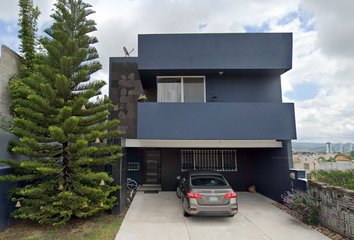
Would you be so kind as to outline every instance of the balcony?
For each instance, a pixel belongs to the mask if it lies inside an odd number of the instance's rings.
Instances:
[[[148,103],[138,103],[138,139],[154,139],[195,140],[285,140],[296,139],[295,121],[294,112],[294,104],[290,103],[236,103],[232,102],[214,103],[166,103],[148,102]]]

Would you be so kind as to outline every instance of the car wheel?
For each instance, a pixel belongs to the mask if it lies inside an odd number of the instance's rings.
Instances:
[[[184,217],[190,217],[191,215],[186,212],[184,208],[184,200],[182,197],[182,205],[183,213]]]
[[[180,188],[178,187],[177,186],[176,194],[178,198],[181,198]]]

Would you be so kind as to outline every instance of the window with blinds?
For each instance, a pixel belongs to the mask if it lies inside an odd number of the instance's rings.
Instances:
[[[236,150],[222,149],[193,150],[192,150],[188,149],[189,150],[181,150],[181,167],[182,171],[191,170],[204,170],[225,171],[237,171],[237,163]]]
[[[157,101],[160,102],[205,102],[205,77],[201,76],[184,76],[182,77],[157,77]]]

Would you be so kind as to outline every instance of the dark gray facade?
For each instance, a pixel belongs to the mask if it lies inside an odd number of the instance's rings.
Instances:
[[[193,70],[206,69],[214,70],[230,69],[234,70],[259,69],[280,70],[284,72],[292,68],[292,34],[282,33],[254,33],[250,34],[240,33],[226,33],[222,34],[146,34],[139,35],[138,48],[139,46],[139,70],[156,70],[189,69]]]
[[[23,182],[18,183],[0,182],[0,232],[11,226],[17,222],[14,218],[10,217],[10,213],[15,210],[15,203],[8,199],[7,192],[17,184],[19,186],[24,186],[25,183]],[[18,140],[17,136],[7,133],[0,133],[0,137],[2,140],[0,146],[0,159],[11,159],[21,161],[27,159],[22,156],[17,155],[10,153],[7,149],[9,140]],[[0,163],[0,175],[5,175],[10,174],[14,171],[6,164]]]
[[[198,141],[212,140],[235,141],[257,141],[268,140],[282,143],[277,147],[227,147],[237,152],[237,170],[223,173],[235,190],[244,191],[254,184],[259,192],[277,201],[281,200],[280,195],[290,189],[289,167],[291,156],[291,139],[296,139],[296,133],[294,107],[293,103],[282,103],[280,75],[292,68],[292,33],[229,33],[227,34],[166,34],[138,35],[139,56],[134,58],[120,57],[110,59],[110,98],[116,106],[110,116],[122,121],[121,128],[128,127],[122,136],[128,140],[135,140],[136,145],[126,146],[127,161],[137,163],[141,167],[136,171],[128,171],[128,176],[134,179],[140,184],[146,184],[146,153],[156,153],[161,159],[160,169],[162,190],[174,191],[177,183],[176,177],[181,174],[181,152],[184,148],[177,145],[185,141],[194,141],[187,148],[201,150],[206,149],[198,145]],[[205,101],[200,103],[184,102],[157,102],[157,77],[184,76],[202,76],[205,80]],[[159,140],[174,141],[177,146],[147,146],[141,147],[137,145]],[[147,102],[137,104],[137,98],[142,93],[148,97]],[[213,89],[217,91],[218,98],[211,98]],[[125,90],[129,80],[131,89]],[[133,110],[128,120],[128,110]],[[135,107],[128,109],[128,103]],[[212,145],[208,149],[213,149]]]
[[[289,167],[287,163],[288,159],[291,158],[291,151],[287,152],[286,145],[291,145],[290,141],[284,141],[284,148],[269,149],[259,148],[236,148],[238,169],[236,172],[221,172],[236,191],[247,191],[250,186],[255,185],[258,192],[275,200],[276,201],[281,202],[281,197],[279,193],[283,193],[291,188],[289,177]],[[161,148],[161,155],[163,160],[161,164],[162,191],[175,191],[177,187],[177,177],[182,175],[181,166],[181,148]],[[127,156],[130,162],[136,162],[142,165],[143,163],[143,149],[129,148],[127,151]],[[128,172],[128,176],[138,182],[138,184],[143,184],[142,176],[143,172],[142,167],[139,171]]]
[[[190,140],[262,140],[275,139],[279,140],[296,138],[294,115],[294,105],[291,103],[286,104],[278,103],[235,103],[229,102],[223,103],[220,102],[216,103],[138,103],[138,139],[167,139]]]
[[[122,212],[126,205],[127,197],[126,199],[127,193],[127,155],[126,151],[124,138],[115,137],[113,141],[114,144],[121,146],[121,152],[124,156],[116,160],[116,166],[112,167],[112,176],[114,179],[113,185],[116,186],[118,185],[121,186],[121,189],[113,193],[114,196],[117,197],[118,205],[114,206],[112,210],[112,214],[114,215],[118,215]]]
[[[257,73],[268,74],[275,73],[279,75],[292,68],[292,34],[282,33],[255,33],[251,34],[239,33],[226,33],[224,34],[183,34],[139,35],[138,43],[139,51],[139,69],[141,76],[144,80],[143,85],[147,86],[156,84],[155,77],[157,71],[162,75],[190,75],[199,74],[208,75],[217,75],[219,71],[231,74],[250,73],[252,74]]]
[[[206,102],[266,102],[281,103],[282,101],[280,75],[256,74],[238,74],[234,75],[224,72],[222,76],[218,75],[206,75]],[[214,99],[209,97],[212,95],[212,82],[215,81],[215,87],[217,91],[219,98]]]

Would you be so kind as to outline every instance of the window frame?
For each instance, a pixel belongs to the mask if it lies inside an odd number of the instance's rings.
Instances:
[[[138,162],[127,162],[127,171],[132,172],[136,172],[140,171],[140,163]]]
[[[204,97],[203,101],[205,104],[206,100],[206,77],[204,76],[158,76],[156,77],[157,95],[158,97],[159,89],[159,79],[177,78],[180,78],[181,80],[181,101],[183,104],[184,100],[184,78],[198,78],[203,79],[203,87]],[[165,103],[163,102],[159,102],[157,97],[157,102],[161,103]],[[170,101],[169,103],[171,103]]]
[[[198,168],[198,170],[209,170],[221,172],[238,172],[237,153],[236,149],[181,149],[181,171],[184,171],[182,172],[193,170],[197,170],[196,165],[197,167],[196,161],[199,165],[203,160],[208,162],[203,162],[203,165],[204,164],[202,168]],[[229,169],[225,169],[225,161],[227,161],[225,157],[225,153],[229,153],[230,152],[235,155],[234,156],[234,166],[236,166],[232,169],[228,168]],[[186,161],[184,161],[184,156],[185,156],[184,152],[188,153],[186,154],[192,154],[189,152],[192,152],[193,156],[193,168],[184,168],[184,164],[186,164]],[[210,165],[213,158],[215,161],[215,154],[217,151],[217,159],[221,161],[221,169],[218,165],[219,169],[211,168],[207,168],[203,167],[206,165]],[[203,155],[207,153],[209,155],[204,158],[206,159],[201,160],[201,156],[200,158],[199,156],[197,161],[197,154],[201,154],[201,151]]]
[[[308,163],[304,163],[304,170],[310,170],[310,164]]]

